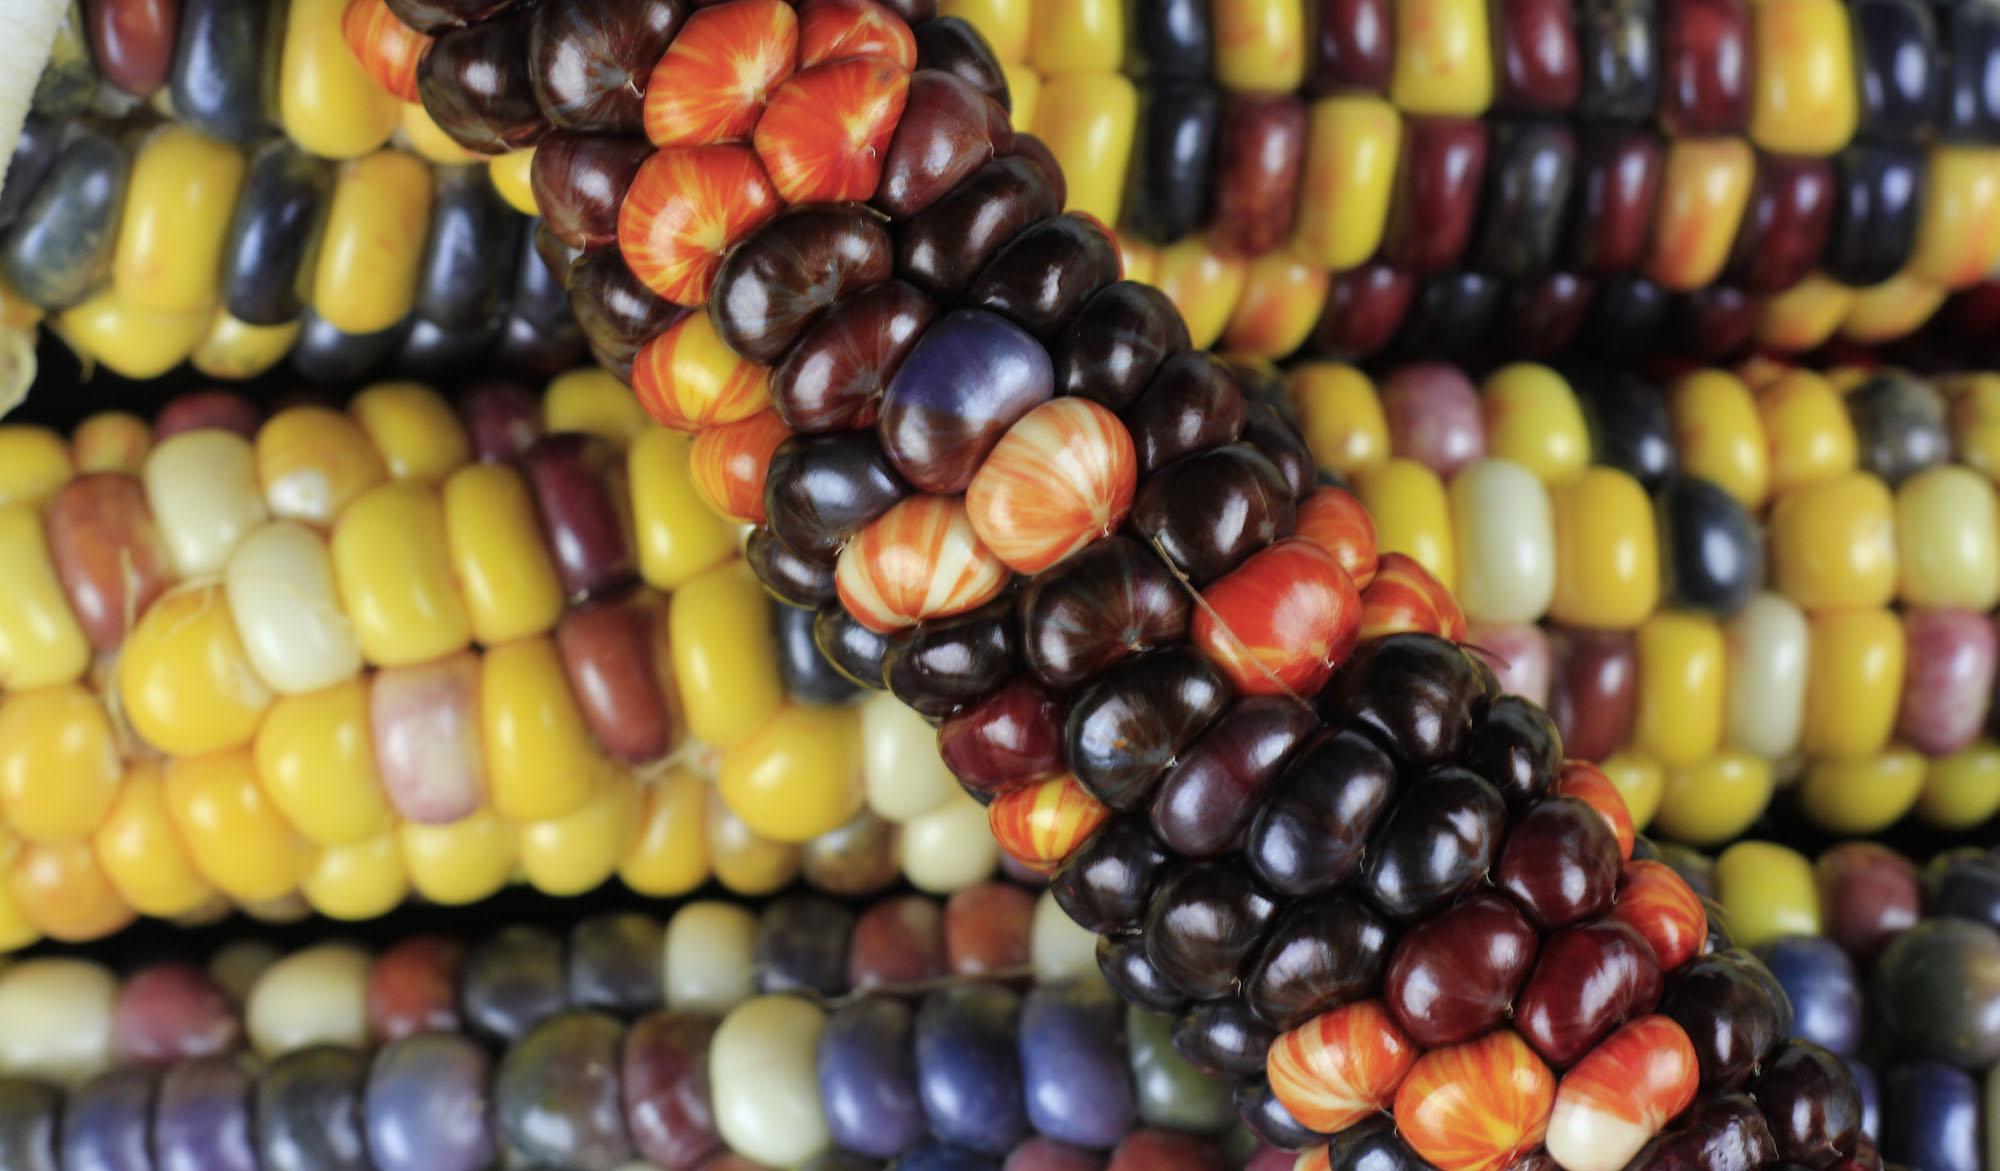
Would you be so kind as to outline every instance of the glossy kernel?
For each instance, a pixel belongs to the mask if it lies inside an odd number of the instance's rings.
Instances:
[[[334,185],[313,279],[312,308],[322,320],[347,333],[364,334],[386,329],[404,319],[413,305],[431,209],[433,186],[432,170],[413,156],[385,150],[347,164]]]
[[[434,485],[470,459],[470,448],[465,432],[443,397],[427,386],[412,382],[383,382],[366,387],[348,404],[348,413],[358,422],[379,454],[391,478]]]
[[[659,590],[673,590],[734,554],[738,541],[728,522],[706,504],[693,481],[688,462],[689,437],[662,427],[651,427],[636,438],[629,451],[626,465],[640,575],[646,583]]]
[[[572,814],[594,794],[610,767],[595,743],[568,684],[557,649],[551,640],[537,635],[487,649],[480,663],[479,707],[493,808],[509,821],[535,821]]]
[[[1864,473],[1847,472],[1782,493],[1771,515],[1772,579],[1778,589],[1809,611],[1884,606],[1894,597],[1898,570],[1893,502],[1882,481]]]
[[[1390,85],[1390,96],[1397,108],[1410,114],[1479,116],[1492,101],[1493,81],[1486,5],[1468,0],[1416,0],[1396,5],[1395,63]]]
[[[124,776],[112,807],[91,838],[103,872],[128,905],[143,914],[168,917],[190,914],[214,899],[216,891],[194,861],[169,812],[162,766],[151,761],[134,765]]]
[[[33,504],[19,503],[0,507],[0,591],[6,599],[0,606],[0,685],[10,690],[30,688],[75,680],[84,674],[90,660],[90,646],[69,605],[48,550],[40,516]]]
[[[1853,135],[1858,118],[1858,94],[1847,8],[1833,0],[1761,0],[1751,6],[1755,60],[1752,70],[1754,93],[1749,132],[1760,148],[1781,153],[1824,156],[1840,150]]]
[[[1766,439],[1754,396],[1742,380],[1722,370],[1705,370],[1688,375],[1674,384],[1668,401],[1683,472],[1716,483],[1749,509],[1761,508],[1771,485]]]
[[[1801,747],[1813,757],[1848,759],[1874,755],[1885,746],[1893,729],[1902,692],[1906,653],[1903,626],[1894,614],[1881,608],[1815,613],[1811,620],[1811,669]]]
[[[1669,768],[1692,764],[1710,755],[1720,743],[1724,713],[1725,657],[1723,633],[1711,618],[1666,610],[1647,619],[1637,631],[1638,692],[1639,702],[1634,731],[1634,745]]]
[[[1910,606],[1988,611],[2000,602],[2000,517],[1991,483],[1974,471],[1957,466],[1938,466],[1916,473],[1897,490],[1895,527],[1900,571],[1899,598]]]
[[[304,837],[321,846],[348,845],[379,835],[391,827],[391,812],[377,768],[370,718],[368,689],[360,680],[350,680],[317,692],[282,697],[271,707],[253,743],[256,770],[265,793]]]
[[[1434,472],[1414,460],[1396,458],[1359,478],[1358,493],[1375,523],[1380,553],[1401,553],[1411,557],[1450,591],[1458,580],[1457,555],[1446,488]]]
[[[1741,139],[1725,138],[1709,140],[1685,139],[1674,142],[1668,149],[1661,185],[1659,212],[1647,274],[1653,281],[1671,290],[1690,291],[1712,283],[1721,272],[1750,196],[1755,169],[1754,150]]]
[[[279,119],[288,136],[310,153],[328,158],[354,158],[374,150],[388,140],[401,119],[403,103],[369,76],[347,46],[341,26],[348,0],[299,0],[287,8],[281,58],[277,70]]]
[[[186,586],[165,595],[145,614],[126,643],[118,662],[119,693],[124,714],[139,734],[156,749],[178,756],[192,756],[248,744],[273,696],[257,675],[238,636],[221,584]]]
[[[375,665],[409,665],[442,656],[469,644],[471,624],[456,588],[448,548],[445,515],[436,492],[416,484],[392,483],[379,486],[360,496],[344,513],[332,536],[331,551],[341,596],[365,657]]]
[[[323,537],[303,526],[279,521],[254,531],[240,543],[225,571],[224,585],[232,618],[247,655],[262,681],[276,692],[289,694],[313,691],[353,678],[360,670],[363,652],[336,591],[333,566]]]
[[[1383,237],[1397,174],[1403,122],[1396,107],[1381,98],[1368,95],[1344,95],[1317,100],[1309,109],[1304,167],[1299,184],[1300,195],[1293,247],[1301,256],[1336,272],[1352,268],[1373,257]]]
[[[258,476],[271,515],[326,527],[355,496],[387,478],[387,469],[365,430],[347,416],[323,407],[305,406],[279,411],[261,425],[254,441]]]
[[[80,684],[67,684],[10,692],[0,700],[0,811],[7,827],[30,841],[57,841],[87,835],[104,819],[117,794],[123,768],[112,724],[100,701]]]
[[[722,799],[755,833],[778,842],[804,842],[842,826],[861,810],[863,801],[859,723],[852,710],[789,704],[747,738],[735,742],[721,754],[717,782]]]
[[[783,694],[769,633],[768,602],[754,576],[742,561],[732,561],[689,580],[674,594],[669,611],[669,635],[674,673],[685,707],[690,735],[705,744],[725,748],[751,736],[778,711]]]
[[[1061,167],[1068,186],[1065,210],[1083,212],[1108,225],[1119,222],[1124,196],[1125,175],[1132,151],[1138,119],[1138,94],[1131,81],[1117,73],[1058,75],[1046,79],[1037,100],[1036,121],[1031,124],[1032,132],[1048,146]]]
[[[178,756],[167,765],[164,797],[175,827],[204,877],[224,893],[241,900],[274,900],[295,890],[304,873],[309,851],[258,784],[254,761],[248,749],[202,755]]]
[[[1581,473],[1591,460],[1591,443],[1588,428],[1575,392],[1561,375],[1547,366],[1518,362],[1493,371],[1481,386],[1481,410],[1489,454],[1521,465],[1550,487],[1568,481]]]
[[[563,607],[563,595],[544,543],[531,496],[518,470],[503,464],[479,464],[462,467],[445,480],[440,494],[445,540],[458,593],[463,599],[473,639],[488,647],[522,636],[544,633],[552,629]]]
[[[1595,467],[1552,493],[1556,540],[1557,582],[1549,613],[1558,621],[1573,625],[1609,629],[1631,629],[1653,613],[1659,597],[1659,556],[1651,503],[1635,479],[1615,469]]]
[[[138,311],[177,314],[206,310],[217,296],[222,248],[246,167],[239,150],[174,126],[157,132],[137,153],[128,186],[113,263],[113,280],[120,300]]]

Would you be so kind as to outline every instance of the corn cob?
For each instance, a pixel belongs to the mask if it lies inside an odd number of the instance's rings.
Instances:
[[[1408,557],[1379,557],[1362,515],[1319,497],[1304,442],[1222,364],[1187,354],[1188,329],[1164,299],[1124,281],[1109,233],[1085,215],[1052,216],[1059,171],[1040,144],[1007,128],[993,59],[937,20],[904,31],[880,5],[736,0],[690,16],[651,73],[641,120],[653,144],[617,209],[615,237],[633,275],[666,302],[694,309],[652,340],[631,336],[635,390],[657,419],[700,433],[696,462],[729,469],[735,515],[768,526],[750,560],[781,599],[818,607],[829,656],[943,720],[943,752],[963,783],[988,795],[994,832],[1017,860],[1057,871],[1058,900],[1100,937],[1100,966],[1127,998],[1185,1013],[1189,1040],[1238,1080],[1239,1112],[1275,1145],[1308,1148],[1387,1108],[1395,1113],[1388,1143],[1449,1171],[1505,1167],[1524,1155],[1577,1171],[1615,1171],[1697,1099],[1744,1086],[1670,1016],[1648,1015],[1706,933],[1699,902],[1678,878],[1620,868],[1633,840],[1623,801],[1599,771],[1562,757],[1547,716],[1499,693],[1490,669],[1452,644],[1464,620],[1439,583]],[[1766,1058],[1754,1084],[1773,1159],[1859,1156],[1858,1098],[1839,1059],[1808,1043],[1778,1041],[1777,998],[1746,959],[1739,1023]],[[456,88],[448,132],[505,137],[526,125],[521,81],[507,93]],[[1490,958],[1450,1006],[1409,997],[1476,940]],[[498,46],[518,13],[445,35]],[[1576,989],[1603,972],[1616,990],[1577,1012]],[[867,198],[901,237],[852,204]],[[1496,890],[1453,907],[1491,874]],[[1105,538],[1128,520],[1140,540]]]
[[[853,690],[817,656],[807,615],[772,608],[741,560],[734,532],[703,500],[715,487],[688,463],[689,442],[645,421],[624,389],[598,370],[561,376],[542,398],[507,383],[471,387],[458,413],[423,385],[388,382],[362,391],[344,411],[309,405],[262,414],[232,395],[194,395],[165,406],[154,429],[126,414],[89,419],[69,443],[42,427],[0,427],[0,525],[8,600],[0,606],[0,814],[3,944],[103,936],[134,915],[197,916],[233,904],[261,913],[375,917],[414,893],[436,902],[472,902],[519,878],[551,893],[582,893],[616,875],[642,894],[681,894],[714,877],[741,893],[770,893],[798,875],[836,892],[880,889],[902,871],[922,889],[950,890],[987,877],[996,862],[978,807],[952,784],[924,723],[888,698],[837,707]]]

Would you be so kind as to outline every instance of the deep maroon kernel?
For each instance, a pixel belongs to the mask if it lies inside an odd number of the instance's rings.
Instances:
[[[894,268],[893,242],[881,219],[858,207],[809,207],[796,210],[767,224],[729,252],[719,268],[707,305],[717,336],[738,353],[764,364],[777,363],[824,313],[850,293],[887,281]]]
[[[1488,128],[1479,118],[1413,117],[1406,121],[1394,197],[1380,255],[1389,264],[1426,276],[1450,268],[1464,252],[1470,236],[1487,159]]]
[[[1279,246],[1291,235],[1306,147],[1308,109],[1305,101],[1293,94],[1241,94],[1228,97],[1222,105],[1215,164],[1214,207],[1210,233],[1214,245],[1224,252],[1257,257]]]
[[[897,227],[896,264],[897,274],[936,298],[949,299],[960,294],[1002,249],[1029,227],[1061,212],[1059,198],[1039,166],[1031,159],[1015,156],[992,160],[927,209]]]
[[[1173,1044],[1183,1057],[1200,1069],[1213,1073],[1236,1076],[1252,1076],[1264,1072],[1267,1052],[1278,1032],[1254,1016],[1240,998],[1225,998],[1195,1005],[1177,1019],[1172,1034]]]
[[[989,111],[990,99],[974,84],[952,71],[920,67],[911,77],[904,111],[885,154],[882,177],[872,204],[896,220],[904,220],[925,209],[994,157],[998,148]],[[934,21],[917,30],[920,66],[927,40],[934,38],[941,43],[953,35],[936,27],[947,22]]]
[[[922,623],[917,629],[895,641],[885,658],[885,676],[891,691],[908,706],[929,717],[941,717],[996,690],[1014,672],[1016,660],[1013,615],[1015,599],[1005,596],[968,614]]]
[[[1583,801],[1568,796],[1541,799],[1513,819],[1493,874],[1493,881],[1513,899],[1542,931],[1562,927],[1601,913],[1610,907],[1618,881],[1621,859],[1616,838],[1603,816]]]
[[[1395,764],[1371,736],[1354,728],[1324,733],[1290,763],[1270,799],[1260,806],[1250,826],[1245,855],[1258,877],[1285,895],[1302,896],[1325,893],[1358,871],[1368,842],[1389,806],[1398,783]]]
[[[803,335],[771,374],[771,394],[774,406],[788,427],[803,434],[867,427],[877,420],[881,398],[893,376],[937,315],[937,307],[917,289],[900,281],[891,281],[851,296],[837,305]]]
[[[1065,730],[1065,758],[1082,786],[1114,809],[1129,810],[1142,806],[1162,773],[1190,743],[1222,713],[1233,693],[1213,666],[1193,649],[1174,647],[1127,659],[1108,671],[1077,695],[1069,710]]]
[[[1302,498],[1318,486],[1318,468],[1303,438],[1277,404],[1253,399],[1248,405],[1242,437],[1276,466],[1295,498]],[[1244,380],[1245,374],[1238,370],[1239,384]]]
[[[510,462],[525,453],[543,433],[541,405],[538,397],[525,386],[515,382],[494,380],[476,383],[461,393],[458,410],[471,442],[474,458],[480,462]]]
[[[590,249],[615,244],[619,209],[639,167],[653,151],[649,143],[641,139],[557,131],[537,146],[531,170],[531,184],[545,223],[556,236],[571,247]]]
[[[909,487],[895,471],[870,431],[852,431],[796,436],[782,443],[773,455],[766,475],[764,499],[768,525],[787,547],[808,558],[822,561],[834,556],[849,539],[909,493]]]
[[[1709,1093],[1738,1091],[1747,1083],[1757,1064],[1790,1032],[1791,1007],[1761,964],[1744,951],[1728,950],[1698,958],[1675,975],[1662,1000],[1659,1010],[1680,1025],[1694,1046],[1701,1072],[1702,1091]]]
[[[1171,301],[1155,287],[1131,281],[1119,281],[1099,291],[1082,306],[1059,338],[1050,343],[1058,394],[1084,396],[1120,412],[1146,388],[1164,361],[1188,349],[1191,343],[1186,324]]]
[[[1130,538],[1117,535],[1094,543],[1031,580],[1022,594],[1020,609],[1024,659],[1031,673],[1052,687],[1067,688],[1082,684],[1129,655],[1154,647],[1183,641],[1192,610],[1190,596],[1161,559]]]
[[[1633,927],[1618,920],[1607,919],[1557,931],[1545,939],[1533,970],[1515,1002],[1515,1028],[1544,1059],[1557,1068],[1566,1068],[1581,1058],[1622,1023],[1651,1011],[1661,998],[1662,976],[1652,949]]]
[[[841,604],[836,602],[820,607],[814,621],[814,643],[840,673],[858,685],[876,690],[887,687],[882,664],[893,641],[887,636],[871,630],[854,619]]]
[[[1752,1098],[1742,1094],[1730,1094],[1700,1102],[1653,1140],[1627,1166],[1627,1171],[1680,1171],[1694,1167],[1718,1171],[1751,1171],[1777,1162],[1777,1149],[1769,1127]]]
[[[1853,1082],[1839,1058],[1819,1046],[1801,1040],[1787,1040],[1764,1063],[1750,1090],[1770,1127],[1780,1160],[1823,1169],[1854,1153],[1860,1135],[1861,1103]]]
[[[839,600],[831,560],[817,561],[800,555],[789,548],[769,529],[760,527],[752,531],[745,544],[745,559],[755,576],[773,598],[787,605],[804,608],[815,608]]]
[[[661,298],[630,272],[618,248],[607,247],[585,252],[572,263],[564,283],[572,316],[593,348],[618,364],[628,366],[642,344],[665,331],[690,311]]]
[[[1313,710],[1287,697],[1250,697],[1239,700],[1169,768],[1155,791],[1150,810],[1152,829],[1168,848],[1185,857],[1210,857],[1234,850],[1271,784],[1293,751],[1320,726]]]
[[[1170,985],[1195,999],[1212,999],[1232,994],[1275,914],[1275,903],[1237,862],[1213,861],[1188,864],[1169,874],[1154,895],[1141,937],[1149,960]]]
[[[1370,844],[1363,865],[1363,881],[1372,900],[1393,918],[1406,921],[1432,914],[1480,881],[1493,863],[1506,822],[1505,802],[1490,784],[1464,769],[1448,766],[1434,770],[1406,788]]]
[[[571,129],[631,133],[643,130],[643,101],[646,84],[654,67],[684,23],[692,6],[684,0],[597,0],[593,3],[551,3],[537,7],[530,38],[530,75],[538,104],[555,125]]]
[[[1383,262],[1372,262],[1334,277],[1329,287],[1326,304],[1311,334],[1311,347],[1318,352],[1337,358],[1356,359],[1375,355],[1388,346],[1400,328],[1415,297],[1418,281],[1414,274]]]
[[[1149,958],[1141,936],[1135,935],[1123,936],[1101,935],[1097,942],[1097,960],[1101,972],[1112,987],[1122,998],[1145,1009],[1165,1013],[1177,1012],[1186,1002],[1187,997],[1167,980]]]
[[[1061,768],[1064,707],[1058,698],[1033,681],[1022,677],[949,716],[939,728],[939,753],[956,778],[970,787],[994,792],[1023,778],[1049,774]]]
[[[1182,457],[1145,480],[1137,494],[1130,518],[1131,527],[1198,587],[1206,586],[1232,569],[1256,551],[1292,533],[1296,520],[1295,504],[1281,471],[1249,444],[1235,443]]]
[[[1231,443],[1241,435],[1247,416],[1247,404],[1227,364],[1206,351],[1190,351],[1168,359],[1134,403],[1124,411],[1123,418],[1133,438],[1142,480],[1181,456]]]
[[[638,577],[626,507],[623,458],[606,440],[582,433],[564,433],[541,437],[519,459],[533,496],[544,537],[566,596],[575,601],[612,594],[631,584]]]
[[[1574,12],[1568,3],[1553,3],[1548,0],[1503,0],[1493,6],[1491,16],[1496,47],[1495,108],[1516,113],[1549,114],[1566,112],[1575,104],[1582,85]]]
[[[1542,708],[1518,696],[1504,695],[1495,700],[1473,734],[1467,753],[1466,766],[1492,783],[1514,807],[1541,797],[1553,782],[1563,760],[1562,744],[1553,720]]]
[[[1052,151],[1043,140],[1035,135],[1017,130],[1003,154],[1009,157],[1018,157],[1033,163],[1040,171],[1053,192],[1059,206],[1067,202],[1067,184],[1059,162]]]
[[[517,12],[440,34],[422,58],[418,70],[418,86],[423,106],[444,133],[466,149],[487,155],[532,146],[552,128],[541,110],[529,77],[529,50],[533,13]]]
[[[1320,699],[1329,724],[1357,723],[1376,735],[1406,764],[1422,766],[1458,758],[1473,735],[1476,710],[1486,697],[1486,680],[1473,659],[1451,642],[1428,634],[1402,633],[1363,644],[1342,667]]]
[[[1291,902],[1280,914],[1244,986],[1244,998],[1258,1017],[1275,1029],[1288,1029],[1339,1005],[1367,999],[1380,990],[1394,937],[1388,922],[1362,899],[1350,893],[1338,893],[1321,898]]]
[[[1532,925],[1508,900],[1493,894],[1478,894],[1407,931],[1396,943],[1383,983],[1385,1006],[1411,1039],[1428,1049],[1469,1041],[1502,1024],[1537,955],[1538,941]]]
[[[1002,314],[1045,342],[1061,335],[1085,301],[1120,278],[1120,259],[1108,235],[1092,221],[1075,214],[1046,219],[1023,230],[999,251],[965,290],[964,304]]]
[[[1350,90],[1383,92],[1390,81],[1393,66],[1394,8],[1387,0],[1311,0],[1307,7],[1312,31],[1312,54],[1308,61],[1307,91],[1318,96]]]
[[[1006,109],[1011,109],[1009,92],[1002,67],[985,40],[971,24],[959,17],[941,17],[922,21],[913,25],[919,69],[944,71],[958,78]]]
[[[1143,817],[1133,816],[1114,820],[1088,839],[1054,876],[1049,886],[1056,903],[1077,923],[1098,935],[1137,930],[1141,925],[1156,881],[1169,859]]]

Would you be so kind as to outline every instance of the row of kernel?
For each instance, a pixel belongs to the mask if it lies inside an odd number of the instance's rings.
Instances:
[[[884,1159],[933,1140],[1004,1152],[1040,1133],[1086,1147],[1110,1148],[1138,1125],[1214,1134],[1233,1120],[1227,1090],[1174,1053],[1163,1017],[1118,1013],[1094,971],[1087,937],[1020,888],[982,885],[944,902],[901,896],[856,910],[810,898],[780,899],[758,915],[724,903],[691,903],[662,925],[639,914],[601,915],[580,923],[565,942],[537,928],[505,928],[466,947],[442,936],[418,936],[373,956],[339,943],[261,959],[269,965],[252,974],[240,949],[221,954],[239,997],[199,967],[155,964],[114,983],[100,967],[73,961],[29,961],[0,978],[0,1014],[20,1019],[8,1057],[9,1074],[82,1084],[73,1092],[89,1100],[105,1082],[149,1081],[187,1062],[214,1064],[252,1047],[260,1066],[281,1070],[294,1055],[329,1046],[391,1054],[414,1038],[459,1037],[517,1051],[499,1064],[500,1135],[529,1152],[567,1166],[602,1166],[619,1128],[642,1155],[670,1168],[701,1166],[723,1149],[789,1165],[779,1148],[809,1142]],[[631,1087],[626,1128],[594,1126],[599,1116],[577,1117],[576,1145],[522,1138],[510,1114],[520,1074],[596,1077],[559,1058],[580,1027],[635,1018],[637,1038],[608,1067],[664,1074],[654,1044],[691,1061],[682,1099],[699,1108],[675,1117],[635,1107],[669,1096],[655,1076]],[[730,1014],[785,992],[809,998],[853,992],[868,996],[832,1013],[826,1033],[777,1048],[761,1029],[729,1026]],[[904,1109],[875,1104],[898,1090],[896,1067],[871,1060],[854,1028],[899,1020],[906,1046],[916,1025],[922,1055]],[[755,1098],[721,1074],[745,1044],[769,1061]],[[931,1043],[968,1026],[997,1028],[985,1044],[940,1060]],[[959,1100],[1036,1102],[1031,1116],[960,1109]],[[996,981],[1018,982],[1033,973],[1027,1009]],[[818,1123],[812,1131],[769,1125],[773,1111]],[[1037,1088],[1075,1091],[1068,1109]],[[791,1063],[802,1046],[808,1063],[799,1081]],[[1045,1060],[1067,1039],[1069,1063]]]
[[[1087,115],[1115,157],[1096,159],[1074,177],[1132,164],[1131,192],[1146,212],[1127,226],[1160,243],[1214,221],[1222,232],[1268,232],[1268,225],[1225,225],[1231,207],[1290,209],[1291,198],[1238,204],[1231,185],[1296,184],[1307,137],[1307,102],[1362,102],[1407,115],[1456,118],[1574,116],[1583,126],[1658,125],[1679,139],[1739,135],[1777,156],[1825,157],[1849,147],[1994,142],[2000,115],[1981,80],[2000,25],[1989,12],[1934,11],[1913,0],[1870,0],[1851,7],[1826,0],[1623,7],[1521,3],[1496,6],[1470,0],[1234,0],[1131,6],[1113,0],[966,0],[941,7],[978,25],[1002,60],[1028,68],[1029,94],[1079,76],[1099,79],[1059,103],[1073,121]],[[1905,59],[1940,63],[1938,68],[1903,69]]]
[[[1305,102],[1259,95],[1225,104],[1170,92],[1143,107],[1118,68],[1118,40],[1086,42],[1081,33],[1119,29],[1117,8],[1085,3],[1053,10],[1002,1],[951,6],[984,30],[1007,66],[1018,110],[1051,109],[1045,122],[1022,118],[1048,141],[1068,176],[1069,204],[1124,228],[1128,275],[1161,283],[1185,310],[1197,341],[1279,358],[1312,339],[1334,353],[1366,352],[1388,341],[1340,336],[1350,328],[1389,330],[1415,305],[1409,334],[1420,352],[1469,346],[1501,312],[1518,319],[1491,331],[1508,353],[1549,353],[1578,331],[1598,282],[1610,281],[1599,308],[1625,334],[1656,325],[1676,295],[1728,283],[1684,310],[1693,347],[1720,357],[1750,343],[1809,349],[1838,330],[1866,343],[1902,336],[1929,317],[1948,293],[1984,276],[1995,259],[1983,215],[1961,215],[1991,200],[1993,153],[1968,146],[1915,147],[1928,133],[1857,147],[1833,161],[1758,153],[1739,140],[1661,139],[1642,127],[1582,132],[1534,121],[1407,120],[1380,98],[1351,93]],[[1213,37],[1203,3],[1148,10],[1129,44],[1149,77],[1199,77]],[[1856,18],[1932,37],[1928,10],[1900,0]],[[1395,18],[1421,18],[1435,5],[1407,4],[1397,14],[1329,12],[1327,27],[1387,32]],[[1245,23],[1217,8],[1237,48],[1287,24],[1282,17]],[[1577,24],[1603,36],[1648,13],[1635,10]],[[1215,231],[1157,252],[1145,240],[1176,239],[1213,216]],[[1569,32],[1570,12],[1536,12],[1528,25]],[[1034,96],[1042,85],[1068,87],[1051,108]],[[1358,298],[1375,301],[1374,312],[1336,313]],[[1329,309],[1324,338],[1312,336],[1321,304]],[[1801,284],[1795,295],[1764,307],[1761,299]],[[1670,20],[1716,15],[1682,5]],[[1312,43],[1337,53],[1342,38],[1327,34]],[[1213,146],[1155,158],[1221,134]],[[1933,94],[1905,104],[1905,113],[1934,105]],[[1061,74],[1040,80],[1020,60]],[[1746,8],[1732,7],[1721,19],[1746,21]],[[1062,49],[1038,49],[1041,29]]]
[[[559,378],[544,401],[498,385],[468,395],[465,426],[433,391],[407,383],[370,388],[344,412],[292,407],[261,423],[241,400],[201,395],[167,407],[156,434],[128,415],[87,421],[72,447],[39,428],[4,430],[11,600],[5,608],[0,818],[25,841],[10,850],[10,940],[101,935],[132,913],[191,914],[222,894],[258,904],[303,890],[315,908],[347,918],[381,913],[413,887],[437,902],[482,898],[517,872],[547,890],[584,891],[618,872],[652,894],[693,887],[734,859],[732,886],[772,889],[815,856],[859,853],[869,881],[889,881],[901,863],[921,886],[949,889],[991,871],[979,810],[951,783],[921,722],[900,712],[812,707],[847,694],[790,612],[775,612],[734,554],[736,540],[690,479],[684,439],[642,423],[627,393],[600,373]],[[683,769],[650,783],[638,772],[675,753],[684,731],[716,750],[720,801]],[[906,825],[901,834],[873,815],[803,858],[796,846],[861,814],[866,804]],[[105,659],[107,705],[84,683],[95,651]],[[635,576],[676,598],[621,594]]]
[[[1839,833],[1878,830],[1914,808],[1935,824],[1971,829],[2000,811],[2000,754],[1981,737],[1992,700],[1996,638],[1988,614],[2000,601],[2000,522],[1979,418],[1994,389],[1983,375],[1931,382],[1895,372],[1816,374],[1806,370],[1696,371],[1662,387],[1623,372],[1516,365],[1495,370],[1480,389],[1452,366],[1410,365],[1389,372],[1378,387],[1353,367],[1317,363],[1293,370],[1288,385],[1319,463],[1350,478],[1373,513],[1384,549],[1408,553],[1457,588],[1478,642],[1503,657],[1508,686],[1552,707],[1570,753],[1607,762],[1644,825],[1704,844],[1728,840],[1762,812],[1777,779],[1804,759],[1801,798],[1812,817]]]
[[[241,148],[175,122],[121,129],[31,117],[16,148],[0,203],[0,296],[28,320],[43,315],[81,356],[132,378],[152,378],[187,360],[212,378],[252,378],[290,356],[295,369],[317,381],[351,381],[384,364],[425,375],[468,365],[496,345],[511,369],[555,372],[576,359],[579,349],[561,290],[535,256],[533,223],[505,203],[479,167],[437,166],[399,149],[384,149],[341,164],[313,158],[281,138]]]
[[[159,109],[208,138],[244,147],[280,132],[300,150],[321,159],[354,159],[377,152],[398,135],[425,157],[441,163],[467,163],[473,157],[446,137],[419,104],[414,86],[415,56],[403,61],[409,71],[392,88],[379,83],[356,60],[349,41],[364,38],[379,6],[339,0],[149,0],[141,6],[94,2],[69,5],[33,98],[32,111],[40,117],[62,122],[101,112],[122,114],[144,105]]]
[[[1564,271],[1516,281],[1461,269],[1423,276],[1377,263],[1335,275],[1281,253],[1250,260],[1224,254],[1199,237],[1157,249],[1120,238],[1126,275],[1162,287],[1187,316],[1194,341],[1249,357],[1280,359],[1295,353],[1353,359],[1396,353],[1431,358],[1486,354],[1532,359],[1571,351],[1623,362],[1672,351],[1715,362],[1753,351],[1805,353],[1835,340],[1870,347],[1905,338],[1935,319],[1952,320],[1991,297],[1997,283],[1982,279],[1957,290],[1902,272],[1874,285],[1856,288],[1815,272],[1783,293],[1759,297],[1727,284],[1713,284],[1678,292],[1642,276],[1595,279]],[[1980,336],[1976,324],[1959,327],[1973,345]]]

